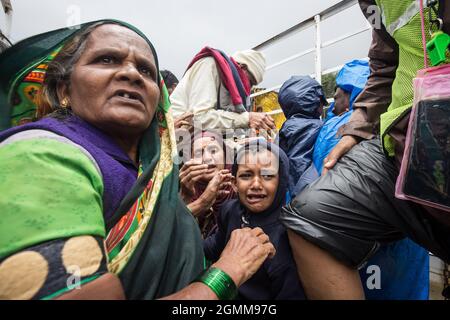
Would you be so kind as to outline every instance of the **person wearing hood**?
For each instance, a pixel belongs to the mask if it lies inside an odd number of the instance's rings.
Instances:
[[[428,299],[429,283],[429,261],[428,252],[408,238],[388,244],[382,245],[379,250],[359,271],[366,299],[373,300],[419,300]],[[338,132],[339,128],[348,122],[353,111],[353,103],[365,87],[370,71],[368,60],[354,60],[345,64],[336,76],[336,90],[333,102],[327,112],[327,117],[316,141],[313,154],[313,165],[319,177],[322,171],[323,161],[342,137]],[[377,266],[382,270],[377,289],[373,282],[373,266]]]
[[[205,257],[212,262],[216,261],[228,249],[224,249],[226,244],[236,230],[243,228],[260,228],[266,233],[276,250],[274,258],[266,260],[256,273],[243,285],[238,290],[239,298],[247,300],[300,299],[305,299],[303,289],[297,273],[295,264],[288,241],[286,230],[281,224],[278,219],[282,207],[285,203],[285,197],[288,187],[289,161],[285,153],[275,145],[260,138],[249,141],[237,152],[232,169],[232,173],[235,178],[233,188],[238,195],[238,199],[229,200],[222,205],[219,216],[217,231],[204,240]]]
[[[353,104],[357,97],[363,89],[367,81],[370,71],[368,61],[362,60],[354,60],[345,64],[336,77],[336,89],[334,97],[334,101],[327,110],[327,116],[318,136],[314,147],[313,160],[315,167],[319,175],[321,174],[324,159],[333,148],[339,141],[340,137],[337,130],[349,120],[353,110]]]
[[[290,163],[290,181],[289,192],[292,197],[297,193],[297,183],[302,175],[312,163],[314,144],[322,126],[322,121],[319,119],[323,111],[323,106],[328,104],[322,87],[318,82],[309,76],[293,76],[283,84],[279,92],[278,100],[287,120],[285,122],[279,132],[279,146],[288,156]]]
[[[187,112],[194,114],[194,121],[201,124],[203,130],[218,130],[223,132],[227,129],[245,129],[250,128],[268,130],[275,129],[274,121],[270,116],[264,113],[250,111],[251,104],[249,99],[251,88],[262,82],[265,71],[266,63],[264,55],[260,52],[253,50],[245,50],[234,53],[231,57],[220,50],[209,47],[205,47],[193,58],[180,82],[171,95],[171,99],[174,117],[178,118]]]

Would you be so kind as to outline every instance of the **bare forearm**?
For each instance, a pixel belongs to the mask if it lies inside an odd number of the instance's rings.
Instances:
[[[78,289],[74,289],[56,298],[56,300],[125,300],[125,295],[120,280],[117,276],[111,273],[106,273],[108,274],[103,275],[97,279],[86,284],[82,286]]]
[[[202,207],[198,200],[197,200],[193,202],[187,205],[187,206],[191,212],[194,217],[196,217],[200,215],[205,211]]]
[[[218,298],[214,292],[210,288],[204,284],[200,282],[195,282],[186,287],[178,292],[166,297],[165,297],[160,300],[218,300]]]
[[[191,211],[194,217],[195,216],[196,217],[204,213],[210,209],[212,205],[211,201],[207,201],[203,196],[200,197],[196,200],[192,202],[187,205],[188,207]]]
[[[193,196],[182,190],[180,192],[180,197],[184,203],[189,204],[193,202],[192,197]]]
[[[194,282],[185,288],[176,293],[166,297],[161,298],[167,300],[218,300],[217,296],[209,287],[204,284],[200,282]],[[232,280],[238,288],[244,281],[244,274],[237,270],[237,266],[232,262],[225,259],[221,259],[211,266],[212,267],[217,268],[225,272]]]

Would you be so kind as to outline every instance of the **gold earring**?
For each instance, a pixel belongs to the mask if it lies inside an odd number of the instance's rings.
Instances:
[[[61,106],[65,108],[69,106],[69,100],[66,96],[61,102]]]

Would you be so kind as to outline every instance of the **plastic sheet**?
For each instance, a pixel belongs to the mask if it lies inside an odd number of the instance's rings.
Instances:
[[[430,68],[419,71],[418,75],[414,82],[414,88],[415,92],[414,103],[411,113],[406,142],[405,150],[399,176],[396,183],[396,198],[408,200],[450,212],[450,87],[450,64],[438,67]]]

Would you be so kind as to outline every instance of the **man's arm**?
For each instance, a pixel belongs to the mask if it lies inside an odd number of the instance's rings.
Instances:
[[[375,25],[372,32],[372,43],[368,54],[369,58],[370,74],[365,88],[357,98],[353,106],[354,111],[348,123],[342,127],[339,132],[343,135],[352,135],[364,139],[373,139],[378,133],[380,115],[386,111],[391,102],[392,90],[392,86],[395,76],[399,57],[398,50],[398,46],[394,39],[389,35],[384,26],[381,24],[378,30]],[[371,0],[360,0],[359,3],[363,14],[369,19],[370,15],[375,13],[368,8],[375,5],[375,1]]]
[[[198,121],[202,124],[202,128],[207,130],[212,129],[221,130],[233,128],[249,128],[249,112],[238,113],[221,110],[209,109],[209,110],[199,113],[194,116],[194,121]]]
[[[191,111],[194,115],[194,121],[202,123],[203,129],[216,129],[239,128],[248,128],[249,118],[249,114],[246,112],[240,114],[223,110],[217,110],[218,90],[220,83],[220,77],[215,62],[213,58],[208,57],[197,61],[186,74],[174,92],[171,97],[172,106],[176,118],[182,110],[182,112]]]
[[[326,174],[336,164],[339,159],[363,139],[373,139],[379,132],[379,127],[380,115],[386,111],[392,100],[392,86],[395,76],[399,58],[398,46],[394,39],[389,35],[385,28],[381,23],[381,17],[378,17],[380,23],[379,28],[375,25],[372,31],[372,42],[368,53],[369,59],[370,75],[365,87],[353,104],[353,112],[348,123],[342,126],[337,132],[343,136],[339,143],[335,146],[324,160],[322,175]],[[370,22],[370,14],[379,14],[377,9],[376,11],[370,10],[376,5],[374,0],[358,0],[363,13]]]
[[[219,259],[211,266],[221,270],[228,274],[238,288],[253,275],[259,269],[266,258],[273,258],[276,252],[268,236],[264,233],[262,229],[257,227],[253,229],[248,228],[238,229],[234,230]],[[163,298],[169,300],[201,300],[218,299],[217,295],[207,286],[202,283],[195,282],[178,292]]]

